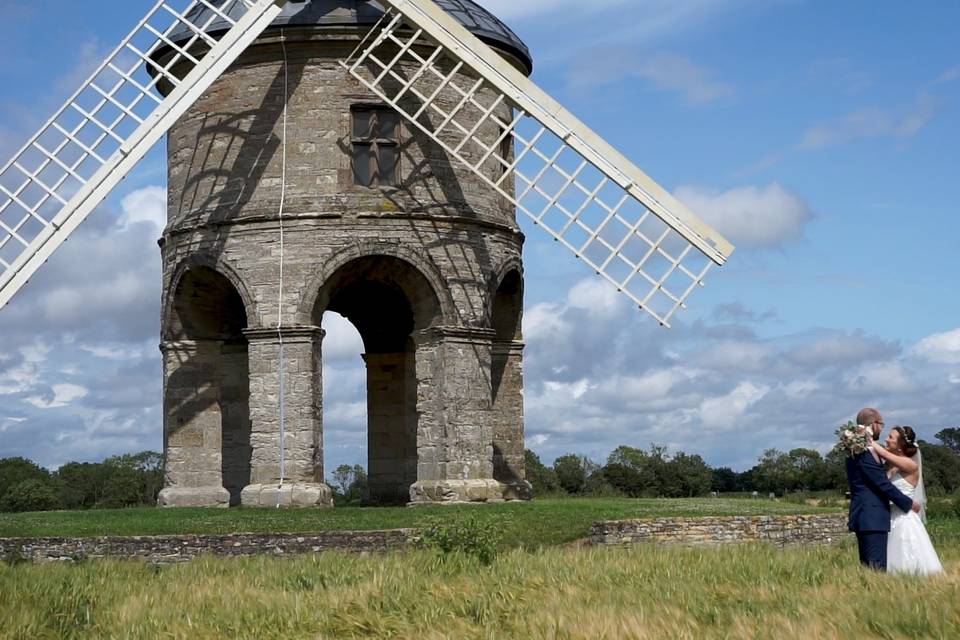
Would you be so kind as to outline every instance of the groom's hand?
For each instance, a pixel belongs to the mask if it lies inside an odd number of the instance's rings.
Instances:
[[[918,513],[921,511],[922,506],[919,502],[915,501],[914,500],[911,508],[913,512]]]

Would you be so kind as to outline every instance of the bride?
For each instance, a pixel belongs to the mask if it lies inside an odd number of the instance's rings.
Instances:
[[[888,571],[892,573],[903,573],[919,575],[942,573],[943,569],[925,527],[925,496],[922,473],[922,459],[914,430],[908,426],[896,426],[890,432],[886,441],[886,448],[876,446],[872,447],[888,464],[888,474],[893,485],[902,492],[923,505],[920,514],[902,511],[895,505],[891,507],[891,529],[888,540]]]

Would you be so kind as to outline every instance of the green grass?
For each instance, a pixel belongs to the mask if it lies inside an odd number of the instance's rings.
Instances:
[[[671,516],[762,515],[829,512],[837,509],[757,499],[661,499],[585,498],[581,499],[541,499],[526,503],[451,506],[378,508],[339,508],[323,510],[197,509],[140,509],[0,514],[0,537],[92,537],[110,535],[153,535],[174,534],[343,531],[422,527],[438,520],[456,519],[468,514],[499,524],[509,545],[531,548],[565,543],[588,536],[592,523],[601,520]]]
[[[947,568],[946,576],[925,580],[876,574],[858,567],[853,546],[780,550],[758,544],[709,549],[639,546],[628,549],[547,549],[531,552],[515,549],[502,554],[488,567],[462,556],[444,556],[426,551],[361,557],[330,553],[296,558],[205,559],[181,565],[157,566],[118,561],[47,565],[0,565],[0,638],[194,638],[415,638],[419,640],[491,638],[777,638],[960,638],[960,544],[941,544],[939,550]]]

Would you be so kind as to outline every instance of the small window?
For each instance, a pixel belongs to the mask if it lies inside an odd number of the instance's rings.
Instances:
[[[359,186],[371,187],[398,186],[399,142],[399,118],[397,113],[391,109],[361,106],[352,108],[352,159],[354,183]]]

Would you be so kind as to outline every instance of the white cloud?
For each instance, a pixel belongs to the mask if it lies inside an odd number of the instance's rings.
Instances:
[[[834,121],[812,127],[804,135],[799,145],[800,149],[819,149],[829,146],[843,144],[859,140],[868,140],[880,138],[892,138],[898,140],[906,140],[917,134],[935,115],[938,107],[938,102],[931,94],[922,93],[910,108],[898,111],[889,108],[867,107],[855,111]]]
[[[913,353],[918,357],[931,362],[951,364],[960,364],[960,327],[953,330],[928,336],[919,341],[913,349]]]
[[[799,342],[784,353],[792,364],[808,367],[856,366],[866,361],[879,361],[897,356],[901,350],[898,343],[887,342],[859,331],[850,333],[838,331],[823,330],[808,333],[795,339]]]
[[[582,310],[592,317],[610,317],[626,306],[625,297],[607,282],[598,278],[579,281],[572,287],[567,297],[567,304],[570,308]]]
[[[738,426],[740,421],[748,409],[765,397],[770,390],[768,386],[745,381],[739,384],[730,392],[723,396],[703,400],[700,405],[699,416],[704,425],[708,427],[723,430]]]
[[[806,397],[820,389],[820,385],[816,380],[810,379],[804,379],[788,382],[783,388],[784,393],[791,399],[798,400]]]
[[[86,388],[72,384],[55,384],[51,386],[52,394],[49,396],[31,396],[25,399],[26,402],[40,409],[48,409],[65,407],[69,405],[74,401],[86,397],[89,392]]]
[[[130,193],[121,200],[122,213],[121,224],[125,227],[130,225],[144,222],[150,224],[158,235],[162,232],[167,222],[167,190],[158,186],[151,186]]]
[[[800,196],[776,183],[764,187],[743,187],[721,192],[689,186],[677,188],[675,195],[701,217],[742,248],[771,249],[801,237],[805,227],[815,215]]]
[[[960,65],[959,65],[946,69],[937,79],[933,84],[944,84],[952,82],[960,78]]]
[[[81,345],[80,349],[96,357],[111,360],[129,360],[143,357],[143,350],[136,346],[121,344],[101,344],[97,345]],[[75,374],[77,370],[62,370],[62,372],[70,374]]]
[[[906,371],[902,363],[898,361],[892,361],[863,365],[848,378],[848,385],[853,389],[881,393],[911,392],[915,385]]]
[[[686,57],[674,53],[662,52],[641,54],[625,48],[592,49],[588,54],[574,61],[567,79],[572,89],[580,91],[615,83],[636,80],[645,81],[658,90],[677,93],[685,103],[692,105],[705,105],[734,94],[733,87],[714,78],[712,73]]]
[[[360,356],[364,351],[363,341],[358,331],[350,321],[339,314],[332,312],[326,312],[322,320],[322,327],[326,333],[322,345],[324,363],[351,361],[360,362]]]
[[[586,3],[573,0],[524,0],[520,2],[513,0],[479,0],[479,3],[503,20],[528,18],[545,14],[555,14],[559,16],[573,12],[581,14],[600,12],[619,5],[628,4],[632,0],[594,0]]]

